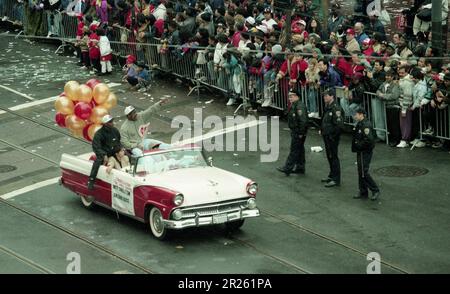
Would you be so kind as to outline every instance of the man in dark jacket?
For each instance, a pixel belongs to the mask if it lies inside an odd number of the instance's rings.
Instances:
[[[343,118],[344,114],[341,107],[335,100],[335,93],[333,89],[327,89],[324,94],[324,100],[325,104],[321,130],[320,132],[323,138],[325,146],[327,158],[330,167],[330,171],[328,177],[322,180],[326,187],[330,187],[339,186],[341,181],[340,168],[340,162],[338,156],[338,148],[340,137],[344,124]]]
[[[369,169],[375,143],[375,132],[370,121],[366,117],[366,112],[362,107],[356,110],[354,118],[357,123],[353,131],[352,148],[352,152],[357,153],[358,178],[359,186],[359,193],[352,198],[358,199],[367,198],[368,196],[368,190],[373,191],[370,199],[374,201],[377,200],[380,194],[379,188],[369,173]]]
[[[93,190],[98,171],[100,166],[108,162],[108,157],[115,155],[114,150],[116,146],[120,144],[121,138],[120,133],[118,129],[114,127],[113,121],[113,117],[110,115],[105,115],[102,120],[103,127],[96,132],[93,139],[92,143],[92,147],[94,152],[96,156],[96,159],[93,164],[89,178],[87,186],[89,190]]]
[[[288,113],[288,125],[291,131],[291,141],[290,152],[285,164],[284,167],[278,168],[276,169],[284,173],[288,176],[292,173],[296,173],[305,174],[305,150],[304,145],[306,138],[308,126],[308,118],[305,104],[299,99],[300,94],[290,89],[289,96],[289,100],[291,104]]]

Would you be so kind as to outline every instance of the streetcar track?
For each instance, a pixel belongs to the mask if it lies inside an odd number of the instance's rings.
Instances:
[[[14,209],[35,219],[46,225],[55,229],[63,232],[70,236],[83,242],[103,253],[105,253],[123,262],[148,274],[154,274],[158,272],[152,270],[147,268],[140,264],[132,260],[117,253],[110,249],[87,238],[82,235],[48,220],[45,218],[34,213],[8,201],[0,198],[0,202]]]
[[[299,230],[310,234],[316,237],[344,248],[349,251],[353,252],[366,258],[367,254],[364,251],[328,236],[320,233],[314,230],[289,220],[263,209],[260,209],[261,212],[279,220]],[[254,245],[248,242],[239,239],[233,236],[232,239],[237,240],[248,247],[252,248],[261,254],[276,260],[281,263],[293,267],[297,270],[307,273],[311,273],[310,272],[283,259],[265,252]],[[47,124],[41,123],[32,118],[22,115],[10,110],[0,107],[0,109],[11,114],[33,122],[44,127],[48,128],[76,139],[86,144],[90,144],[90,143]],[[58,166],[59,166],[59,162],[54,161],[36,153],[29,151],[17,145],[7,142],[1,138],[0,141],[6,145],[24,152],[31,154]],[[393,270],[403,273],[408,274],[409,272],[394,264],[381,260],[380,263]],[[159,119],[162,121],[169,124],[169,122],[165,119]]]
[[[42,273],[49,274],[54,274],[56,273],[39,264],[26,257],[25,257],[14,251],[2,245],[0,245],[0,250],[9,256],[14,258],[24,264],[28,265],[28,266],[37,270]]]
[[[358,254],[366,258],[367,254],[369,254],[357,248],[352,247],[352,246],[328,236],[315,231],[315,230],[311,229],[300,224],[286,219],[276,214],[270,212],[264,209],[259,208],[261,212],[267,215],[277,219],[301,231],[305,232],[322,239],[339,246],[343,247],[348,250]],[[392,269],[405,274],[409,274],[409,272],[401,268],[400,267],[389,262],[387,262],[382,259],[380,263]]]

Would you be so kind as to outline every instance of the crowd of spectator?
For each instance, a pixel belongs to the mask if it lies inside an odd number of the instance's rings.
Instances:
[[[299,0],[293,1],[291,6],[285,6],[287,1],[248,0],[25,0],[26,14],[30,17],[42,10],[64,10],[79,17],[77,37],[80,54],[80,65],[87,66],[93,65],[101,73],[99,62],[102,58],[96,50],[98,33],[116,27],[126,28],[128,32],[120,41],[137,42],[135,63],[142,69],[147,47],[143,45],[156,38],[162,41],[157,53],[178,56],[188,53],[194,56],[196,66],[207,71],[202,73],[220,84],[227,82],[232,87],[227,105],[235,105],[244,85],[239,77],[243,74],[247,77],[247,84],[250,88],[252,107],[257,109],[259,101],[264,107],[271,105],[273,96],[269,88],[287,80],[285,87],[279,86],[282,92],[294,87],[305,89],[309,117],[319,118],[318,97],[319,89],[343,87],[345,95],[339,100],[346,115],[351,117],[362,104],[365,91],[375,93],[378,99],[372,99],[371,114],[376,130],[388,128],[391,146],[408,147],[410,143],[417,147],[422,147],[426,144],[419,140],[419,113],[422,108],[424,114],[425,134],[432,134],[439,127],[435,125],[437,112],[447,109],[450,86],[450,65],[444,56],[447,50],[444,45],[437,47],[431,46],[431,0],[415,0],[395,21],[381,4],[380,9],[370,9],[372,1],[358,0],[351,15],[345,14],[337,1],[330,3],[329,18],[324,20],[319,1]],[[56,13],[49,14],[49,34],[58,35]],[[443,31],[447,30],[448,0],[442,0],[442,21]],[[288,11],[292,12],[291,29],[286,29]],[[379,139],[385,140],[385,132],[378,131]],[[387,28],[393,26],[395,30],[387,35]],[[434,146],[439,147],[442,142],[434,142]],[[445,136],[449,137],[447,125]],[[138,80],[132,79],[135,86]]]

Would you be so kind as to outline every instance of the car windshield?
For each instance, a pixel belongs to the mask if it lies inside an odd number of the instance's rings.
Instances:
[[[144,175],[150,173],[158,173],[171,170],[182,169],[196,167],[203,167],[207,166],[203,156],[200,150],[187,149],[181,150],[168,150],[164,152],[153,153],[149,153],[138,159],[136,169],[136,175]]]

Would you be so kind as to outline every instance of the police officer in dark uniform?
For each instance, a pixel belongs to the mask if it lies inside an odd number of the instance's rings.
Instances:
[[[93,150],[96,155],[96,159],[93,164],[87,186],[89,190],[93,190],[99,167],[107,162],[109,157],[115,155],[114,151],[117,145],[120,145],[121,138],[120,133],[118,129],[114,127],[113,121],[113,117],[109,114],[104,116],[102,120],[103,126],[95,134],[92,142],[92,146]]]
[[[376,135],[371,123],[366,117],[366,111],[360,107],[356,112],[354,118],[357,123],[353,130],[352,149],[357,155],[358,176],[359,186],[359,194],[353,197],[356,199],[368,198],[368,190],[372,190],[371,200],[377,200],[380,194],[379,188],[369,173],[369,169],[375,143]]]
[[[308,126],[308,118],[305,104],[300,99],[299,93],[293,90],[289,90],[289,100],[291,105],[288,111],[288,125],[291,131],[291,141],[290,152],[285,164],[284,166],[276,169],[284,173],[288,176],[292,173],[305,174],[305,149],[304,145],[306,138]]]
[[[325,146],[327,158],[330,168],[330,172],[327,178],[321,180],[325,183],[325,187],[330,187],[339,186],[341,181],[340,166],[340,162],[338,156],[338,148],[340,137],[344,124],[343,120],[344,114],[341,107],[335,100],[335,93],[333,89],[329,89],[324,92],[324,102],[325,102],[323,118],[322,119],[321,134],[323,138]]]

